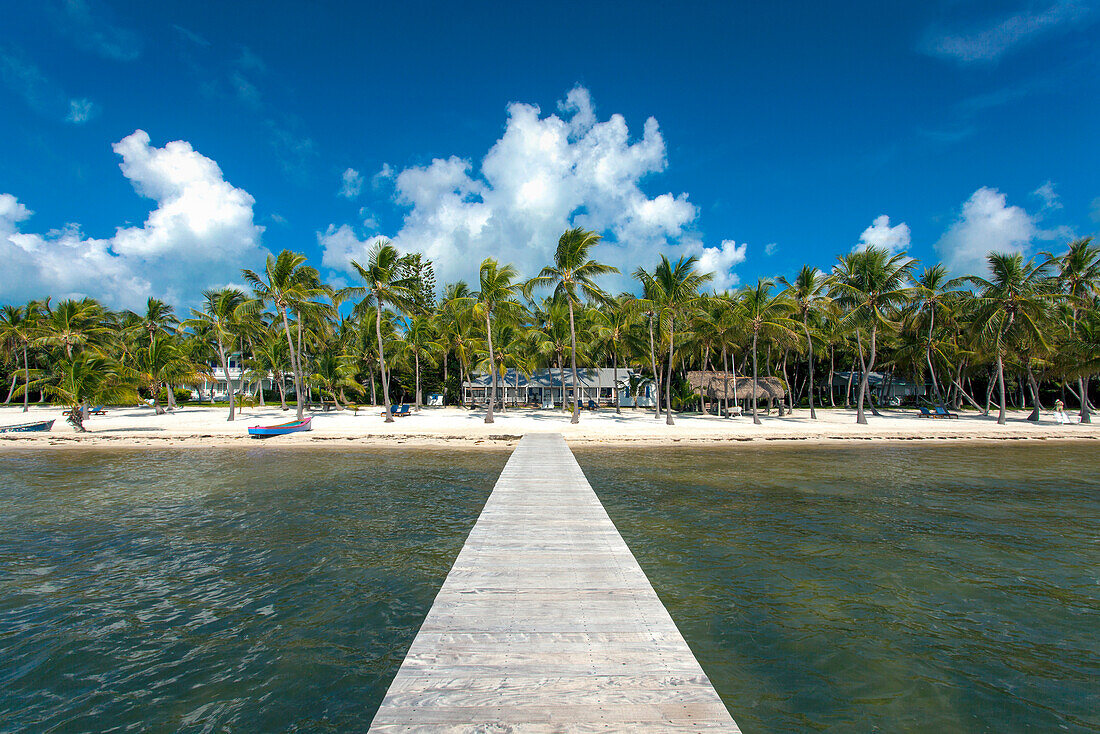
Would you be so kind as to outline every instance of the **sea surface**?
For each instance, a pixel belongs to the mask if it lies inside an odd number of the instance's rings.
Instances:
[[[874,444],[836,446],[784,445],[574,451],[589,479],[736,720],[746,732],[835,731],[1100,731],[1100,457],[1090,444]],[[0,732],[165,731],[362,731],[366,728],[507,457],[505,450],[259,448],[249,450],[78,450],[0,452]]]

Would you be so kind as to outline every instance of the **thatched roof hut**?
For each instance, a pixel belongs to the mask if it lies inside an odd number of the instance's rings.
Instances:
[[[728,392],[729,400],[743,400],[752,398],[752,378],[728,372],[710,371],[688,371],[686,377],[692,388],[708,401],[721,400]],[[775,377],[757,377],[757,401],[780,400],[787,394],[783,381]]]

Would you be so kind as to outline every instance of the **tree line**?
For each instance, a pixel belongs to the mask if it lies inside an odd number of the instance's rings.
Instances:
[[[925,385],[934,404],[990,412],[995,399],[1002,425],[1010,404],[1031,408],[1034,420],[1052,394],[1077,405],[1083,422],[1090,422],[1090,379],[1100,368],[1100,251],[1089,238],[1074,240],[1062,254],[988,254],[988,274],[953,277],[939,264],[922,267],[906,254],[871,246],[839,257],[828,273],[806,265],[792,278],[764,279],[735,291],[715,292],[695,257],[661,258],[652,269],[636,268],[637,291],[610,295],[598,281],[618,270],[592,257],[601,235],[576,227],[561,235],[553,260],[534,277],[523,281],[514,265],[485,259],[474,285],[459,281],[437,290],[432,263],[418,253],[401,255],[387,240],[376,240],[363,262],[351,261],[360,283],[339,289],[325,283],[303,255],[286,250],[268,258],[264,270],[241,272],[252,292],[233,287],[203,291],[200,307],[179,315],[170,304],[149,297],[144,312],[112,311],[93,299],[43,300],[0,308],[0,347],[8,402],[52,401],[72,408],[70,420],[80,431],[90,405],[150,400],[157,414],[175,409],[175,388],[194,387],[212,379],[211,362],[228,374],[230,360],[239,355],[244,369],[240,390],[228,390],[228,420],[233,420],[241,402],[293,401],[299,419],[315,400],[340,410],[359,401],[381,402],[388,422],[392,395],[410,396],[419,411],[424,389],[442,392],[447,403],[462,402],[461,384],[475,373],[490,374],[490,396],[500,396],[498,382],[540,369],[557,370],[564,392],[566,368],[577,386],[578,367],[611,367],[615,373],[615,411],[620,411],[618,370],[630,368],[656,384],[655,416],[671,424],[675,413],[704,403],[685,377],[688,370],[727,374],[751,371],[751,415],[758,425],[757,382],[763,375],[780,380],[785,390],[779,414],[805,404],[814,420],[820,407],[838,405],[833,376],[839,370],[858,377],[854,400],[846,388],[841,402],[855,405],[857,423],[879,410],[868,380],[874,371]],[[484,421],[493,423],[495,406],[507,409],[507,400],[488,399]],[[580,419],[580,394],[572,391],[571,421]],[[278,395],[265,395],[261,384],[270,375]],[[728,415],[729,397],[718,406]]]

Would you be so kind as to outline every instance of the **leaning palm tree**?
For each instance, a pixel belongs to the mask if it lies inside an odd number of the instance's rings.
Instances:
[[[576,330],[574,310],[579,305],[581,294],[587,299],[603,303],[608,296],[595,284],[595,278],[601,275],[619,272],[617,268],[601,263],[589,257],[590,250],[599,243],[601,236],[595,232],[578,227],[566,231],[560,237],[552,266],[547,266],[524,286],[524,292],[529,294],[534,287],[555,287],[555,295],[564,299],[568,305],[570,320],[573,392],[574,404],[571,423],[578,423],[580,412],[580,394],[576,360]]]
[[[635,308],[636,302],[628,292],[609,300],[605,309],[594,312],[594,336],[600,346],[611,356],[613,375],[613,396],[616,414],[621,414],[618,372],[623,346],[627,339],[627,335],[636,320],[637,312]]]
[[[752,362],[753,366],[752,389],[752,411],[754,425],[761,425],[758,413],[758,342],[760,338],[786,340],[792,341],[796,339],[797,322],[790,318],[792,304],[780,293],[773,293],[774,283],[771,279],[759,279],[756,286],[743,289],[737,298],[736,307],[739,312],[738,316],[745,321],[747,331],[752,334]]]
[[[268,255],[263,276],[249,269],[242,270],[244,278],[254,290],[258,303],[270,303],[274,305],[282,322],[288,344],[291,367],[294,374],[295,395],[297,406],[297,420],[304,420],[304,409],[302,383],[302,367],[299,350],[296,350],[287,310],[301,310],[303,304],[308,304],[321,295],[325,294],[327,289],[318,287],[315,269],[305,266],[306,256],[283,249],[277,257]]]
[[[1060,296],[1053,288],[1047,273],[1046,263],[1025,262],[1021,254],[990,253],[987,257],[991,277],[968,276],[967,280],[980,290],[975,299],[978,305],[973,326],[987,343],[991,342],[993,346],[999,403],[998,425],[1006,423],[1007,402],[1004,377],[1004,365],[1007,344],[1013,340],[1033,342],[1045,346],[1044,319],[1050,303]]]
[[[192,363],[170,336],[155,333],[152,340],[148,345],[140,347],[134,351],[129,368],[132,376],[140,386],[149,389],[152,395],[154,411],[158,415],[164,414],[165,410],[159,403],[159,392],[163,386],[170,396],[173,384],[194,383],[197,377]]]
[[[493,316],[506,321],[514,321],[523,313],[523,307],[516,299],[521,290],[521,286],[513,281],[518,271],[510,264],[501,266],[493,258],[486,258],[481,265],[479,275],[480,290],[474,294],[472,305],[474,317],[485,321],[491,389],[484,423],[490,424],[494,422],[494,405],[497,393],[496,365],[493,340]]]
[[[350,264],[366,285],[349,287],[340,291],[340,297],[364,297],[355,308],[360,312],[374,305],[378,355],[383,393],[385,422],[393,422],[389,397],[389,382],[382,333],[382,313],[385,304],[389,303],[408,311],[412,310],[415,297],[416,277],[401,277],[401,258],[396,248],[383,238],[379,238],[369,250],[366,266],[354,260]]]
[[[951,304],[958,296],[957,285],[962,282],[961,278],[949,278],[947,270],[941,263],[925,269],[917,279],[914,288],[918,308],[922,313],[926,313],[928,319],[927,334],[924,357],[938,405],[945,405],[940,389],[933,361],[935,325],[938,316],[943,319],[951,315]]]
[[[802,267],[794,281],[789,281],[785,278],[779,278],[787,289],[786,294],[794,305],[796,313],[800,316],[807,345],[808,373],[808,394],[811,419],[817,418],[814,402],[814,363],[813,340],[811,336],[810,325],[810,318],[829,303],[827,292],[828,280],[826,275],[816,268],[807,265]]]
[[[694,256],[680,257],[674,264],[662,253],[661,260],[652,275],[640,267],[634,273],[634,277],[640,281],[647,296],[654,304],[660,328],[667,333],[669,342],[668,367],[665,379],[666,425],[673,425],[671,384],[674,361],[675,329],[676,319],[686,314],[700,299],[700,289],[713,278],[713,274],[697,272],[695,266],[699,259]]]
[[[83,409],[87,404],[129,402],[138,398],[131,384],[115,361],[96,352],[88,350],[69,356],[62,356],[54,361],[49,374],[34,383],[20,387],[23,392],[33,387],[69,407],[67,419],[79,433],[86,431],[83,425],[85,414]]]
[[[864,361],[862,348],[858,349],[862,368],[857,407],[857,423],[866,425],[867,421],[864,411],[864,403],[868,395],[869,376],[875,365],[878,333],[880,329],[890,327],[893,323],[890,319],[891,312],[908,301],[912,290],[907,285],[914,261],[903,252],[892,255],[887,248],[873,246],[841,257],[834,268],[831,281],[834,295],[840,305],[848,309],[844,319],[851,325],[869,325],[869,357]]]
[[[224,289],[203,291],[204,306],[202,311],[192,309],[192,317],[182,322],[181,327],[206,334],[215,347],[221,368],[226,377],[229,402],[229,413],[227,421],[234,421],[236,412],[235,391],[229,371],[228,350],[236,338],[236,329],[243,312],[249,308],[249,299],[244,292],[236,288],[229,287]]]

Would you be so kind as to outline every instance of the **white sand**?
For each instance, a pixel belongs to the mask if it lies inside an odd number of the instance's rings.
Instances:
[[[386,425],[378,410],[313,412],[313,431],[266,439],[264,446],[293,445],[417,444],[510,445],[526,432],[561,432],[571,444],[692,443],[763,440],[909,440],[1100,439],[1100,423],[1059,425],[1048,411],[1037,424],[1026,420],[1027,411],[1011,411],[1007,425],[997,425],[995,413],[989,417],[963,412],[958,420],[917,418],[914,411],[886,411],[881,418],[868,415],[868,425],[856,425],[854,409],[820,409],[818,421],[810,420],[808,410],[796,410],[793,416],[762,415],[763,426],[754,426],[751,417],[727,418],[699,415],[675,415],[675,426],[667,426],[663,417],[658,421],[651,410],[623,410],[619,416],[611,409],[582,413],[579,425],[570,424],[569,415],[560,411],[520,409],[497,413],[495,424],[484,424],[484,410],[471,411],[458,408],[428,408]],[[0,427],[47,418],[57,419],[50,433],[0,434],[0,449],[54,446],[200,446],[249,445],[257,440],[248,437],[246,427],[284,422],[294,417],[293,410],[249,408],[228,423],[228,409],[188,406],[158,417],[151,408],[111,408],[106,416],[92,416],[85,424],[87,432],[79,435],[61,416],[62,408],[33,406],[26,415],[19,406],[0,407]]]

